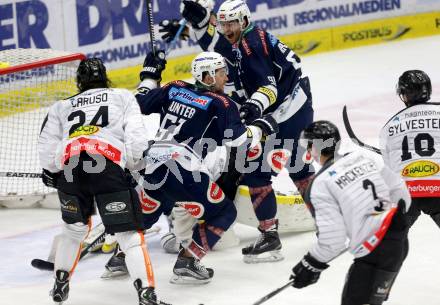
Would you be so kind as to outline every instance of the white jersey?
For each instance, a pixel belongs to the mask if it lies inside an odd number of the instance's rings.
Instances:
[[[72,156],[77,155],[83,150],[93,154],[99,154],[114,162],[122,167],[133,167],[135,162],[142,157],[142,153],[148,146],[147,131],[144,126],[143,119],[139,106],[133,94],[126,89],[101,88],[99,89],[91,89],[67,99],[59,101],[50,107],[49,111],[41,130],[38,143],[38,148],[41,166],[52,172],[57,172],[63,169],[64,162]]]
[[[440,104],[433,104],[427,103],[412,106],[404,109],[392,117],[382,129],[380,137],[380,146],[384,160],[391,167],[394,172],[401,174],[407,185],[412,197],[440,197]]]
[[[332,160],[325,164],[314,179],[309,189],[307,201],[311,203],[318,232],[318,241],[309,252],[313,257],[322,262],[328,262],[348,248],[355,257],[361,257],[370,253],[379,243],[386,232],[396,210],[395,206],[399,199],[404,199],[408,209],[410,201],[409,194],[401,177],[384,165],[381,156],[363,150],[353,152],[334,161]]]

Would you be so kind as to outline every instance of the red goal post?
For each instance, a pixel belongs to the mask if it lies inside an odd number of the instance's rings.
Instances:
[[[38,158],[37,145],[38,134],[48,109],[55,101],[67,98],[77,93],[76,82],[76,70],[80,61],[85,58],[85,54],[45,49],[8,49],[0,52],[0,206],[17,207],[26,207],[36,205],[54,190],[45,187],[41,181],[41,169]]]

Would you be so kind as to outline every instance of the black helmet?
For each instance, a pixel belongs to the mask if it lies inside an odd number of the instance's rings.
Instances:
[[[338,128],[334,124],[329,121],[323,120],[312,122],[307,128],[305,128],[302,134],[302,138],[307,140],[309,149],[313,145],[317,146],[316,148],[320,150],[321,154],[328,155],[334,155],[338,149],[341,138]],[[315,140],[322,140],[320,141],[313,141]]]
[[[397,93],[407,106],[409,106],[429,101],[431,94],[432,90],[431,83],[429,76],[424,72],[420,70],[408,70],[403,73],[399,78],[396,91]],[[403,98],[406,97],[406,100]]]
[[[96,88],[109,88],[109,82],[106,73],[106,69],[101,59],[97,58],[87,58],[89,59],[82,60],[79,65],[77,71],[77,85],[78,89],[82,92],[89,89]]]

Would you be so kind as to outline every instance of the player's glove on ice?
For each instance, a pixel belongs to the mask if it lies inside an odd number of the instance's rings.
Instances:
[[[57,188],[58,184],[58,180],[61,174],[61,172],[55,173],[53,173],[45,169],[43,169],[42,176],[42,182],[48,187]]]
[[[170,43],[176,35],[180,27],[179,21],[176,19],[168,20],[170,19],[164,19],[166,20],[162,20],[159,24],[160,27],[159,32],[164,34],[161,37],[165,42]],[[188,28],[186,25],[185,27],[181,33],[179,38],[183,40],[187,40],[189,37],[188,32]]]
[[[318,261],[314,258],[308,253],[292,270],[292,275],[290,276],[290,280],[294,279],[292,286],[296,288],[302,288],[308,286],[317,282],[319,278],[322,271],[329,267],[329,265]]]
[[[200,4],[194,1],[188,0],[184,0],[181,5],[181,14],[187,21],[191,23],[192,27],[196,29],[201,29],[207,26],[210,18],[210,12],[204,7]]]
[[[159,82],[161,81],[161,74],[162,72],[165,68],[167,62],[165,58],[165,53],[162,49],[158,51],[157,50],[154,56],[152,52],[148,53],[144,61],[143,68],[141,72],[140,73],[140,80],[142,81],[145,79],[151,79],[155,80]]]
[[[271,115],[265,115],[255,120],[250,124],[258,127],[262,130],[263,136],[267,136],[278,132],[279,130],[278,124],[275,120]]]
[[[243,104],[240,109],[240,119],[241,117],[243,123],[248,124],[249,124],[262,116],[263,110],[261,103],[255,100],[250,99]]]

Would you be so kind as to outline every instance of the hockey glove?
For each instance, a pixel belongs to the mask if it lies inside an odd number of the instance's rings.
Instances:
[[[54,173],[53,173],[45,169],[43,169],[42,176],[42,181],[47,187],[56,188],[57,188],[58,184],[58,178],[60,177],[61,173],[62,172]]]
[[[159,82],[161,81],[161,74],[162,72],[165,68],[167,62],[165,58],[165,53],[162,49],[158,51],[157,50],[155,55],[151,52],[148,53],[144,61],[143,68],[141,72],[140,73],[140,80],[142,81],[145,79],[150,79],[155,80]]]
[[[197,2],[189,0],[184,0],[181,5],[181,14],[187,21],[191,23],[192,27],[196,29],[201,29],[205,28],[208,24],[210,17],[210,12],[203,6]]]
[[[248,100],[241,106],[240,111],[240,117],[242,120],[242,122],[248,125],[252,122],[261,117],[263,112],[263,107],[259,101],[254,100],[250,99],[251,100]]]
[[[265,115],[255,120],[250,124],[258,127],[262,130],[263,136],[268,136],[272,134],[276,133],[279,131],[278,124],[275,120],[271,115]]]
[[[159,31],[160,33],[164,33],[161,37],[165,42],[169,43],[173,40],[177,33],[180,27],[179,21],[176,19],[168,20],[170,19],[165,19],[159,23],[160,28]],[[180,35],[179,39],[186,40],[189,38],[188,29],[187,25],[185,27]]]
[[[329,265],[318,261],[314,258],[308,253],[292,270],[292,275],[290,276],[290,280],[294,279],[292,286],[296,288],[302,288],[308,286],[317,282],[319,278],[322,271],[329,267]]]
[[[394,216],[391,224],[389,230],[392,231],[403,231],[407,229],[410,225],[410,222],[408,218],[405,214],[406,214],[406,204],[404,200],[400,199],[398,203],[397,210]]]

